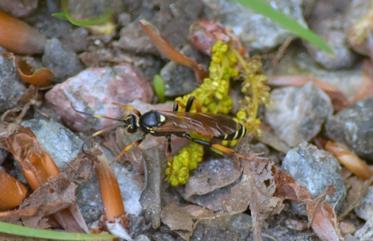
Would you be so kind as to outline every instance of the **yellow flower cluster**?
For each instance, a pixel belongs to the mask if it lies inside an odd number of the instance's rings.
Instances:
[[[169,162],[165,173],[168,182],[173,186],[178,186],[186,183],[189,178],[189,173],[193,170],[198,167],[198,165],[202,160],[204,152],[203,146],[193,142],[191,142],[186,146],[182,148],[176,156],[174,156],[172,162]]]
[[[241,76],[243,77],[243,81],[241,91],[244,95],[244,97],[241,101],[241,106],[239,110],[236,114],[236,120],[240,122],[245,124],[248,133],[256,134],[256,135],[260,134],[260,126],[261,122],[258,117],[259,107],[264,104],[267,104],[269,100],[269,92],[270,90],[266,83],[268,78],[261,72],[262,66],[261,60],[255,56],[248,61],[241,56],[237,53],[238,62],[241,68]]]
[[[213,113],[215,114],[220,113],[225,114],[229,113],[232,107],[232,101],[229,95],[230,81],[233,78],[238,77],[239,73],[237,67],[237,57],[230,49],[228,44],[221,41],[218,41],[213,45],[211,61],[209,68],[209,77],[205,78],[200,86],[189,94],[182,97],[179,97],[175,100],[185,106],[185,104],[190,96],[194,96],[201,106],[203,113]],[[192,108],[192,112],[196,110]]]
[[[200,105],[202,112],[216,114],[228,114],[232,108],[232,100],[229,95],[230,81],[238,78],[243,79],[241,91],[244,95],[244,99],[242,100],[240,109],[236,115],[236,120],[245,124],[249,132],[255,134],[259,134],[259,129],[260,121],[257,116],[260,105],[267,103],[269,94],[269,88],[265,85],[266,77],[261,72],[261,61],[257,58],[252,58],[248,61],[235,50],[231,48],[228,43],[218,41],[213,45],[211,61],[209,68],[209,77],[204,79],[202,84],[191,93],[182,97],[178,97],[176,100],[180,105],[182,111],[186,104],[189,97],[194,96]],[[191,142],[169,161],[166,171],[166,178],[172,186],[177,186],[185,184],[188,180],[190,171],[194,170],[202,160],[204,150],[202,146]],[[197,111],[193,106],[191,112]]]

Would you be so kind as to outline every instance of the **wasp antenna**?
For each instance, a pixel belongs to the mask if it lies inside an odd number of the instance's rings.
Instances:
[[[76,109],[72,104],[71,102],[70,104],[72,109],[76,112],[90,117],[94,117],[100,119],[108,119],[116,121],[118,121],[122,122],[124,120],[117,118],[108,116],[99,114],[92,114],[82,111]]]
[[[87,116],[91,116],[92,118],[93,114],[88,113],[77,109],[74,107],[72,103],[70,103],[71,108],[76,112]]]
[[[112,102],[112,104],[118,106],[123,110],[131,111],[135,113],[137,116],[141,116],[141,112],[132,106],[131,105],[123,104],[116,102]]]
[[[124,126],[121,124],[117,124],[119,125],[115,125],[104,128],[92,134],[91,137],[95,137],[100,135],[106,132],[116,128],[120,126]]]

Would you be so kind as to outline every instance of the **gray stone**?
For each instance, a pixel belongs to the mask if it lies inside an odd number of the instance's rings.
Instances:
[[[246,240],[247,236],[251,233],[252,223],[251,217],[246,214],[238,214],[230,216],[229,215],[209,220],[199,222],[195,230],[191,240],[194,241],[198,241],[202,240],[207,241],[226,241],[224,240],[237,241]]]
[[[289,87],[273,90],[271,94],[270,103],[266,109],[265,118],[267,122],[271,125],[276,134],[290,146],[295,146],[305,141],[309,141],[318,134],[324,121],[332,114],[333,110],[329,97],[321,90],[310,83],[300,87]]]
[[[336,190],[333,194],[326,196],[326,201],[338,210],[340,209],[346,195],[346,190],[343,178],[340,173],[341,172],[341,168],[337,160],[332,155],[325,151],[317,149],[317,147],[307,143],[303,143],[292,149],[286,154],[281,167],[288,172],[293,177],[302,185],[306,187],[314,198],[323,193],[328,186],[333,185]],[[307,215],[304,206],[297,203],[293,203],[293,207],[298,214],[303,215]]]
[[[80,185],[77,190],[77,203],[82,214],[84,218],[88,225],[97,221],[101,217],[103,210],[103,205],[102,203],[98,180],[95,175],[91,180]]]
[[[15,107],[18,101],[24,92],[26,87],[22,84],[17,76],[14,60],[13,56],[3,55],[0,54],[0,113],[1,113],[13,107]]]
[[[345,24],[347,16],[345,16],[346,6],[352,1],[346,0],[335,0],[333,1],[317,1],[314,7],[308,22],[312,30],[313,30],[325,40],[333,50],[333,54],[327,53],[319,48],[307,43],[306,42],[307,49],[313,59],[324,67],[330,69],[338,69],[351,67],[357,59],[357,55],[351,50],[348,44],[345,29]]]
[[[283,57],[278,65],[274,69],[271,65],[266,74],[273,75],[275,79],[278,76],[289,76],[302,78],[303,77],[312,77],[335,87],[340,91],[350,100],[352,100],[354,96],[361,87],[364,82],[366,77],[361,64],[356,65],[348,69],[330,70],[326,70],[323,68],[312,59],[308,53],[304,52],[304,49],[296,48],[292,48],[287,50],[286,54]]]
[[[208,19],[216,19],[225,26],[232,29],[235,34],[239,37],[247,48],[251,50],[258,50],[267,51],[284,42],[289,37],[294,36],[266,17],[262,15],[255,13],[234,1],[226,0],[204,0],[204,2],[208,8],[206,12]],[[307,26],[303,18],[302,5],[302,0],[266,0],[271,6],[296,20],[302,25]]]
[[[140,197],[142,193],[143,184],[138,181],[138,176],[134,174],[127,170],[124,166],[117,163],[112,163],[111,167],[116,177],[120,187],[122,198],[124,201],[126,213],[136,216],[140,215],[142,211],[142,206],[140,202]]]
[[[373,217],[373,186],[370,186],[368,192],[365,196],[361,201],[360,205],[356,208],[354,210],[356,215],[361,218],[367,221],[369,220],[369,218]]]
[[[371,56],[372,52],[371,41],[371,32],[372,34],[371,25],[371,15],[373,8],[373,0],[355,0],[353,1],[348,1],[351,3],[347,6],[343,6],[346,10],[346,14],[344,24],[346,26],[346,30],[345,30],[348,41],[348,43],[353,50],[362,55],[367,56]],[[341,3],[337,5],[342,6]]]
[[[133,240],[136,241],[151,241],[150,238],[145,235],[142,234],[138,236]]]
[[[355,238],[359,241],[366,241],[373,240],[373,217],[370,217],[368,221],[359,229],[355,232],[354,237]]]
[[[203,3],[198,0],[181,0],[177,1],[169,0],[143,0],[138,14],[138,18],[125,26],[120,30],[120,39],[114,44],[117,46],[127,51],[135,53],[150,54],[161,55],[160,53],[151,42],[139,25],[137,20],[142,18],[146,19],[157,27],[162,35],[166,37],[167,41],[177,48],[179,48],[187,43],[187,37],[190,25],[203,13]]]
[[[51,156],[56,163],[58,167],[62,169],[70,162],[74,160],[77,157],[81,150],[83,143],[81,139],[68,129],[59,123],[52,120],[38,119],[33,119],[22,122],[22,125],[30,128],[37,137],[38,141],[41,145]]]
[[[356,103],[354,106],[345,109],[341,111],[329,119],[326,125],[326,133],[328,137],[336,141],[344,143],[359,155],[364,158],[368,160],[373,161],[373,99],[371,98]]]
[[[15,17],[24,17],[30,14],[37,8],[38,4],[38,0],[3,0],[1,1],[0,2],[0,9],[1,9],[6,12]]]
[[[240,177],[242,172],[241,168],[229,159],[225,158],[221,158],[217,159],[215,158],[211,158],[203,162],[193,173],[185,186],[185,196],[190,197],[194,195],[203,195],[211,192],[215,190],[229,185],[236,181]]]
[[[51,69],[54,74],[56,82],[64,82],[67,78],[72,76],[77,73],[81,70],[83,66],[82,66],[78,57],[73,51],[63,46],[61,42],[57,38],[53,38],[48,40],[45,46],[44,50],[44,54],[42,58],[42,61],[45,66]]]
[[[164,81],[165,85],[165,96],[177,96],[186,94],[190,92],[198,86],[198,84],[194,73],[191,69],[184,66],[178,64],[172,61],[170,61],[163,67],[160,73],[161,76]],[[202,55],[188,45],[186,44],[180,52],[181,52],[195,60],[197,63],[201,63],[204,59]]]

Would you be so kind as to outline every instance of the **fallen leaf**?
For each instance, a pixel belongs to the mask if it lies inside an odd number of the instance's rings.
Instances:
[[[202,81],[207,75],[207,73],[203,66],[199,64],[192,59],[186,56],[178,51],[167,41],[162,37],[157,28],[146,20],[142,19],[139,22],[143,30],[147,35],[150,39],[152,43],[156,46],[161,53],[171,60],[179,64],[183,65],[192,69],[195,73],[197,80]]]
[[[39,69],[33,70],[31,66],[25,61],[21,59],[17,59],[16,62],[17,72],[21,79],[23,81],[28,84],[30,84],[39,87],[43,87],[51,85],[53,80],[54,76],[53,72],[49,69],[44,67]]]
[[[8,174],[0,165],[0,184],[1,182],[0,189],[0,211],[12,209],[18,206],[26,197],[27,193],[27,189],[23,184],[13,177]]]

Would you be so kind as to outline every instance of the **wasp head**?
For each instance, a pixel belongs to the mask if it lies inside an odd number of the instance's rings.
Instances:
[[[139,126],[139,117],[133,114],[130,114],[126,116],[123,121],[125,122],[127,130],[130,133],[135,133]]]

